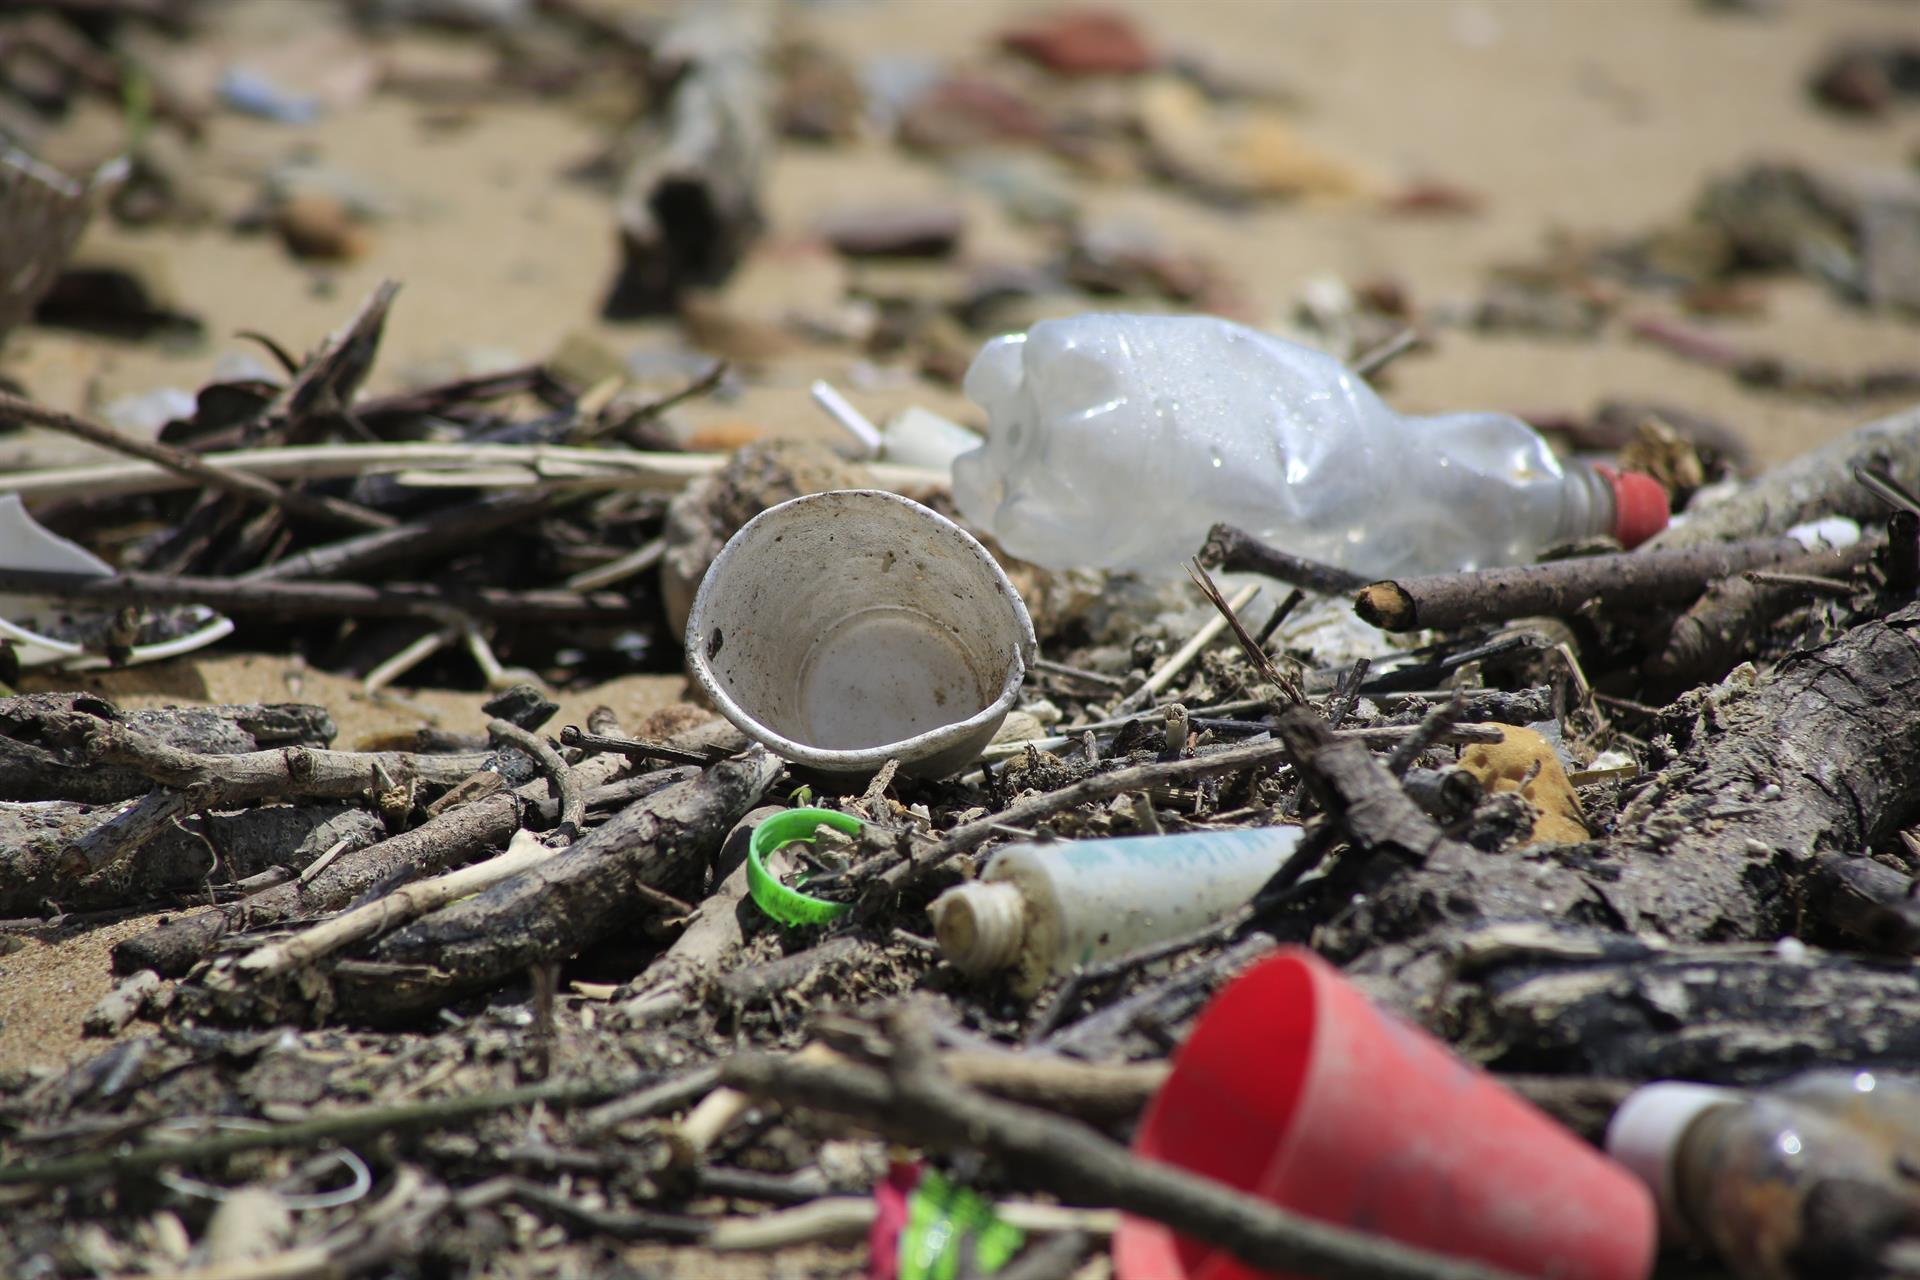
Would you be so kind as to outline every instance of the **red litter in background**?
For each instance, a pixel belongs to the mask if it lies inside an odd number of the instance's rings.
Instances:
[[[1172,1073],[1150,1105],[1133,1144],[1135,1152],[1229,1184],[1303,1215],[1435,1251],[1553,1280],[1644,1280],[1652,1268],[1658,1227],[1653,1199],[1631,1174],[1420,1030],[1375,1006],[1332,967],[1304,948],[1288,948],[1241,976],[1214,999],[1177,1055]],[[1228,1254],[1179,1236],[1157,1223],[1126,1216],[1113,1242],[1117,1280],[1239,1280],[1261,1276]]]

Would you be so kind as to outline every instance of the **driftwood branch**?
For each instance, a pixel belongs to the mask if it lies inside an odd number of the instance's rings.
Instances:
[[[345,965],[332,974],[342,1008],[358,1016],[387,1019],[434,1007],[454,993],[497,983],[536,963],[566,958],[604,938],[652,905],[646,890],[672,891],[702,873],[728,830],[754,806],[783,765],[757,746],[743,757],[713,766],[697,779],[654,793],[575,842],[562,857],[543,862],[488,890],[441,909],[383,939],[371,951],[372,968],[358,972]],[[394,966],[422,967],[405,980],[390,976]]]
[[[269,925],[337,910],[366,894],[418,876],[434,875],[500,846],[520,827],[527,810],[547,786],[538,780],[515,792],[496,792],[443,811],[411,830],[342,854],[317,873],[268,889],[243,900],[182,917],[117,944],[111,953],[116,973],[152,968],[169,977],[184,974],[234,930]],[[603,753],[574,767],[584,786],[612,778],[626,765],[621,757]]]
[[[0,804],[0,912],[40,913],[51,903],[63,912],[124,908],[137,904],[172,905],[188,895],[204,903],[209,892],[225,892],[258,875],[289,872],[330,848],[357,849],[383,837],[378,818],[352,804],[267,805],[230,811],[183,814],[95,872],[87,866],[110,855],[93,855],[87,842],[107,838],[107,828],[123,830],[121,809],[59,802],[46,803]]]
[[[341,799],[356,796],[383,785],[378,779],[411,779],[430,787],[451,786],[483,767],[489,758],[485,753],[434,755],[394,752],[349,752],[298,747],[221,756],[182,751],[130,725],[95,719],[77,724],[79,754],[86,762],[132,768],[162,786],[193,791],[203,807],[296,797]]]
[[[269,925],[339,909],[361,894],[403,876],[429,875],[466,861],[507,840],[520,825],[521,801],[513,793],[502,793],[450,810],[407,832],[336,858],[327,868],[309,880],[289,881],[242,900],[187,915],[120,942],[111,952],[115,971],[125,973],[150,967],[169,977],[183,975],[234,930]]]
[[[1534,565],[1405,578],[1371,584],[1360,591],[1354,609],[1364,621],[1388,631],[1443,629],[1508,621],[1522,616],[1570,616],[1589,603],[1674,604],[1695,598],[1711,582],[1745,570],[1803,556],[1806,548],[1791,538],[1767,538],[1746,542],[1573,558]]]
[[[1526,932],[1495,928],[1465,935],[1453,943],[1457,981],[1448,988],[1445,1016],[1465,1051],[1503,1071],[1586,1074],[1630,1080],[1672,1078],[1755,1084],[1776,1080],[1819,1062],[1904,1071],[1920,1065],[1920,1005],[1910,969],[1813,951],[1788,957],[1765,945],[1659,948],[1614,934]]]
[[[394,925],[494,885],[557,853],[524,830],[515,837],[504,854],[428,880],[416,882],[367,904],[339,914],[284,941],[256,949],[205,976],[208,985],[227,992],[238,992],[244,982],[277,979],[351,944],[381,934]]]
[[[1678,939],[1773,938],[1792,928],[1793,895],[1784,891],[1804,874],[1814,853],[1872,849],[1912,817],[1914,798],[1920,790],[1920,669],[1920,605],[1911,605],[1883,619],[1862,624],[1822,647],[1789,657],[1760,683],[1721,685],[1698,696],[1702,730],[1678,763],[1662,771],[1622,810],[1610,848],[1620,876],[1595,884],[1628,927]]]
[[[1755,640],[1767,626],[1807,598],[1806,592],[1789,584],[1756,580],[1742,573],[1720,580],[1676,620],[1663,648],[1646,661],[1647,672],[1665,681],[1691,683],[1720,678],[1753,650]],[[1821,552],[1781,561],[1776,568],[1783,573],[1833,576],[1851,573],[1886,544],[1864,540],[1845,550]]]
[[[622,269],[605,309],[611,316],[640,314],[668,309],[688,286],[715,284],[728,274],[762,226],[759,179],[771,146],[771,114],[774,90],[767,61],[774,43],[772,0],[690,0],[680,19],[665,33],[656,50],[657,70],[673,77],[663,136],[648,141],[622,181],[616,206],[623,256]]]
[[[50,735],[75,723],[75,717],[103,718],[130,725],[175,748],[206,754],[237,754],[278,747],[325,747],[337,732],[330,716],[321,707],[293,704],[124,711],[99,698],[81,694],[32,694],[0,699],[0,801],[110,803],[143,795],[152,781],[138,770],[67,759]]]

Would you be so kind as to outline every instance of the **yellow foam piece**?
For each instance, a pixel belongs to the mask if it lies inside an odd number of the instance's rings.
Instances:
[[[1576,794],[1554,750],[1542,735],[1530,729],[1504,725],[1489,726],[1500,730],[1504,739],[1498,744],[1472,744],[1465,749],[1458,766],[1475,776],[1489,793],[1517,791],[1535,808],[1534,828],[1524,844],[1581,842],[1591,839]]]

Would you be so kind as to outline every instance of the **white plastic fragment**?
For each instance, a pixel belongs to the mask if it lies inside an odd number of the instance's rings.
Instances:
[[[1793,526],[1786,531],[1786,536],[1797,541],[1810,552],[1825,549],[1839,550],[1854,546],[1863,534],[1858,523],[1846,517],[1831,516]]]
[[[886,461],[902,465],[947,471],[956,457],[980,447],[984,440],[979,434],[942,416],[914,405],[889,420],[881,433],[881,455]]]
[[[108,665],[108,658],[54,632],[69,632],[84,635],[104,631],[108,615],[97,609],[69,608],[50,598],[19,594],[0,594],[0,640],[12,642],[21,667],[56,665],[72,670]],[[111,576],[114,571],[108,564],[76,544],[44,528],[31,518],[18,495],[0,495],[0,568]],[[231,634],[233,622],[197,604],[174,610],[182,622],[176,635],[157,642],[131,648],[128,664],[162,660],[201,648]]]
[[[858,448],[851,451],[853,457],[864,459],[876,457],[882,446],[881,432],[832,385],[824,380],[816,380],[810,387],[811,399],[857,442]]]

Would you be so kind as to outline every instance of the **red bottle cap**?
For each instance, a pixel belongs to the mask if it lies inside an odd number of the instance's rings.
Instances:
[[[1611,485],[1615,503],[1615,521],[1612,534],[1626,549],[1636,547],[1666,528],[1669,522],[1670,504],[1666,489],[1650,475],[1633,471],[1621,471],[1600,464],[1594,470]]]

